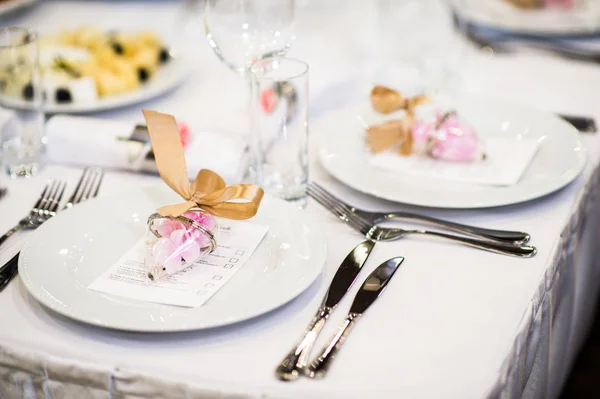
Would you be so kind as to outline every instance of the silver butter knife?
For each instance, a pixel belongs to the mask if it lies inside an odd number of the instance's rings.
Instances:
[[[342,326],[330,342],[323,350],[321,354],[316,360],[311,363],[310,367],[304,369],[304,374],[312,378],[323,378],[326,374],[329,367],[356,321],[373,303],[383,292],[388,283],[404,259],[403,257],[397,257],[384,262],[373,271],[364,282],[357,294],[351,306],[350,311]]]
[[[341,300],[352,285],[356,279],[362,267],[365,263],[375,244],[373,241],[365,241],[353,249],[344,260],[338,269],[323,300],[321,305],[316,314],[306,329],[300,341],[287,355],[277,368],[275,373],[277,378],[286,381],[291,381],[297,379],[306,366],[309,354],[316,339],[332,311]]]

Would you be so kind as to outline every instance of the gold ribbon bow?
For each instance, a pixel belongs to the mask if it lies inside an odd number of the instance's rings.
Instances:
[[[398,152],[402,155],[410,155],[413,150],[413,145],[412,130],[416,121],[414,112],[416,107],[422,104],[429,102],[429,98],[425,95],[421,95],[413,97],[406,97],[394,90],[384,86],[375,86],[370,93],[371,104],[375,111],[384,114],[389,114],[396,111],[402,110],[406,111],[402,118],[388,121],[381,124],[369,126],[367,130],[367,140],[372,152],[376,153],[393,148],[397,148]]]
[[[264,193],[260,187],[250,184],[238,184],[227,186],[221,176],[211,170],[201,169],[195,180],[190,184],[186,166],[183,148],[175,118],[170,115],[148,110],[143,110],[152,144],[158,171],[161,177],[167,185],[181,196],[187,202],[161,207],[156,211],[162,216],[176,217],[195,207],[199,207],[213,215],[231,219],[242,220],[250,218],[256,214]]]

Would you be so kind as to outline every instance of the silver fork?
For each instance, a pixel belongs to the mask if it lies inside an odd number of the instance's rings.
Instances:
[[[328,209],[335,215],[359,232],[367,238],[376,241],[390,241],[399,239],[409,235],[427,235],[454,241],[483,250],[500,254],[526,258],[534,256],[537,252],[537,248],[530,246],[523,246],[510,243],[467,237],[427,230],[418,229],[410,230],[395,228],[389,228],[381,227],[376,224],[367,222],[351,212],[347,212],[345,208],[338,203],[330,200],[314,190],[314,188],[309,186],[308,192],[309,196]]]
[[[34,229],[55,215],[65,190],[66,186],[66,182],[57,180],[52,180],[48,182],[34,206],[26,216],[19,221],[19,223],[5,233],[0,239],[0,245],[10,237],[21,230]]]
[[[99,191],[103,179],[104,173],[102,169],[98,168],[86,168],[82,174],[72,195],[66,204],[61,210],[69,208],[88,199],[96,197]],[[16,275],[18,271],[18,260],[20,253],[20,251],[4,265],[0,269],[0,293]],[[59,205],[60,199],[55,202],[55,213]]]
[[[374,212],[358,209],[334,196],[317,183],[313,182],[309,184],[309,190],[327,199],[328,202],[335,203],[347,213],[351,213],[370,224],[376,224],[383,221],[393,219],[411,220],[434,226],[438,228],[442,228],[459,233],[489,240],[512,243],[518,245],[527,243],[530,239],[530,234],[523,232],[499,230],[466,225],[422,215],[404,211],[386,212]]]
[[[85,168],[71,196],[65,205],[62,210],[70,208],[74,205],[84,201],[90,198],[96,197],[99,191],[103,179],[104,173],[101,168]]]

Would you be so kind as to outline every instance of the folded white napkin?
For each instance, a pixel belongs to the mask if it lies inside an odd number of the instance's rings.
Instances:
[[[425,177],[483,185],[498,186],[509,186],[517,184],[530,164],[541,144],[541,140],[532,138],[505,138],[495,137],[484,140],[486,160],[469,163],[443,161],[417,155],[407,156],[402,156],[390,151],[370,156],[370,163],[375,166],[395,172],[399,172],[420,177]]]
[[[56,115],[46,123],[46,131],[48,138],[48,161],[57,163],[99,167],[143,172],[158,173],[153,159],[146,159],[143,155],[143,144],[128,142],[118,138],[129,138],[134,130],[134,125],[126,122],[105,120],[87,117]],[[192,132],[192,139],[185,149],[186,165],[192,180],[200,169],[210,169],[221,175],[228,184],[240,183],[248,164],[247,144],[240,138],[227,134],[202,131]]]

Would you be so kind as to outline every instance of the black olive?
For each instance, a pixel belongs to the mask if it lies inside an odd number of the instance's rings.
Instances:
[[[164,63],[168,62],[171,56],[169,52],[166,48],[162,48],[160,51],[159,56],[159,61],[160,63]]]
[[[111,45],[112,48],[114,52],[118,55],[123,55],[124,53],[124,49],[121,43],[115,42],[114,41]]]
[[[24,35],[22,40],[22,44],[29,44],[33,39],[32,35],[29,32]]]
[[[24,86],[22,91],[22,95],[24,99],[29,100],[33,99],[34,95],[34,91],[33,87],[31,83],[29,83]]]
[[[55,101],[58,103],[68,103],[72,102],[72,97],[71,93],[68,89],[62,88],[60,88],[56,90],[55,97]]]
[[[137,71],[138,75],[138,80],[143,83],[144,82],[145,82],[149,79],[150,75],[149,71],[145,68],[144,67],[140,67]]]

